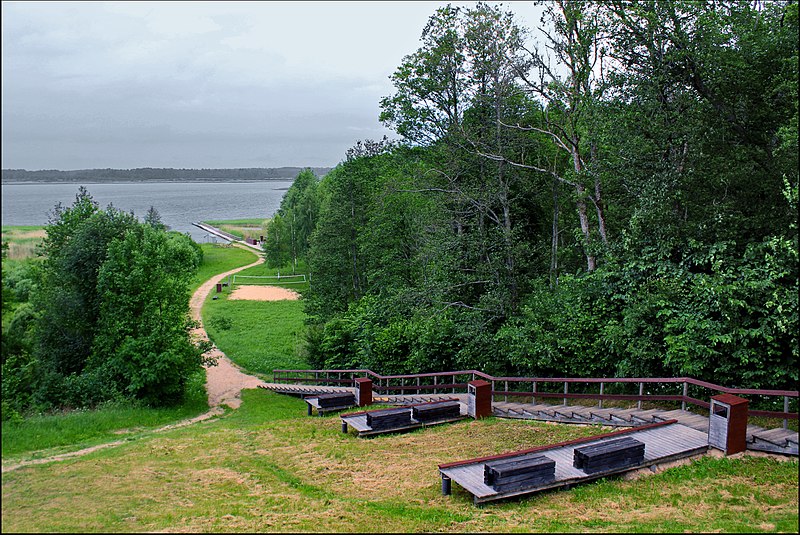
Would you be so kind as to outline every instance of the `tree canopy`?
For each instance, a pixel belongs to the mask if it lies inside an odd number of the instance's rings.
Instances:
[[[285,200],[287,207],[308,203],[307,249],[296,248],[313,274],[307,302],[310,364],[329,367],[366,366],[381,372],[406,373],[470,367],[496,373],[568,376],[693,376],[730,386],[775,388],[795,386],[798,350],[797,157],[797,3],[585,2],[562,0],[544,4],[542,24],[536,32],[523,28],[499,5],[480,3],[471,8],[447,6],[435,11],[422,31],[420,48],[406,56],[391,78],[395,91],[381,100],[381,120],[401,136],[402,144],[361,142],[312,189],[298,186]]]

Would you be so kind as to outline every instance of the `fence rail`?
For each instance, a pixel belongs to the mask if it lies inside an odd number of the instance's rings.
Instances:
[[[729,388],[688,377],[670,378],[564,378],[496,377],[476,370],[472,370],[396,375],[382,375],[367,369],[320,369],[316,370],[276,369],[273,373],[273,381],[277,383],[300,384],[312,384],[328,386],[353,386],[355,378],[364,377],[372,379],[374,392],[384,395],[397,394],[425,394],[466,393],[468,382],[479,379],[490,382],[493,400],[501,396],[506,402],[509,398],[536,399],[561,399],[565,406],[569,399],[596,400],[598,408],[603,408],[604,401],[635,401],[639,409],[643,402],[667,401],[680,402],[682,410],[691,405],[708,409],[710,405],[709,398],[718,393],[727,393],[742,396],[760,397],[778,405],[783,400],[783,410],[749,410],[749,415],[754,416],[782,419],[784,428],[788,427],[788,419],[798,419],[797,407],[790,411],[791,400],[795,399],[795,406],[799,395],[798,391],[759,389]]]

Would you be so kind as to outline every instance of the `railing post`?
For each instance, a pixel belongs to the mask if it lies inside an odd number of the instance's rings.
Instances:
[[[452,375],[451,378],[452,384],[454,385],[452,388],[452,393],[454,394],[456,393],[456,389],[455,385],[457,377],[456,375]]]
[[[642,405],[642,401],[641,397],[643,396],[643,389],[644,383],[640,381],[639,386],[639,398],[637,402],[637,409],[641,409]]]
[[[495,386],[495,382],[493,379],[491,382],[491,400],[493,404],[494,402],[494,396]]]
[[[505,395],[504,393],[504,401],[507,402],[508,402],[508,393],[507,395],[508,389],[508,383],[507,379],[504,383],[505,387],[504,389],[506,393]]]
[[[568,393],[568,383],[566,380],[564,383],[564,392],[563,405],[566,406],[567,406],[567,397],[566,397]]]
[[[684,381],[683,386],[683,397],[681,407],[682,410],[686,410],[686,398],[688,395],[688,382]]]
[[[417,388],[416,393],[418,395],[420,395],[420,378],[418,375],[416,379],[416,384]]]
[[[784,413],[788,413],[789,411],[789,396],[784,396]],[[786,430],[788,429],[788,418],[785,417],[783,420],[783,429]]]
[[[532,387],[533,396],[532,394],[532,404],[534,405],[536,404],[535,400],[536,396],[535,395],[537,391],[537,383],[534,379],[532,382],[533,386]]]
[[[598,408],[601,409],[603,408],[603,399],[602,397],[604,393],[604,382],[600,382],[600,396],[601,396],[598,401]]]
[[[434,383],[433,381],[434,387],[433,391],[435,395],[436,394],[438,393],[438,388],[437,390],[436,386],[438,383],[438,376],[434,376]]]

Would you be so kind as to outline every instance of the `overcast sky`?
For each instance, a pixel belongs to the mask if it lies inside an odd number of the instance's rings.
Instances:
[[[394,136],[378,122],[380,98],[393,92],[388,78],[406,55],[418,49],[420,34],[429,16],[446,2],[331,1],[255,2],[2,2],[2,168],[55,169],[161,167],[218,167],[335,166],[356,140]],[[538,20],[531,2],[505,2],[529,28]],[[475,5],[470,2],[451,2],[458,5]]]

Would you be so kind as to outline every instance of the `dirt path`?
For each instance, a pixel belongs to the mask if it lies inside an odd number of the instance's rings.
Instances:
[[[208,355],[217,359],[217,366],[206,367],[206,386],[208,394],[208,400],[211,411],[218,410],[221,405],[226,405],[232,408],[238,408],[241,403],[240,394],[243,389],[255,388],[264,382],[258,378],[242,373],[215,345]],[[205,299],[218,283],[228,276],[243,270],[265,262],[262,256],[257,261],[251,264],[214,276],[201,286],[193,295],[190,301],[190,307],[192,318],[202,322],[200,312]],[[196,340],[208,340],[207,333],[202,326],[191,333]]]
[[[264,382],[255,377],[242,373],[215,345],[209,354],[217,359],[217,366],[206,367],[206,387],[208,394],[209,411],[196,417],[150,431],[156,433],[186,426],[212,418],[224,412],[222,404],[235,409],[241,405],[240,395],[243,389],[255,388]],[[2,465],[2,474],[26,466],[65,460],[85,455],[100,450],[126,443],[129,439],[106,443],[59,455],[11,463]],[[256,262],[212,277],[197,289],[190,299],[190,311],[192,318],[201,321],[200,311],[205,300],[216,284],[228,276],[240,271],[264,263],[262,256]],[[191,332],[191,336],[196,340],[209,339],[202,325]]]

